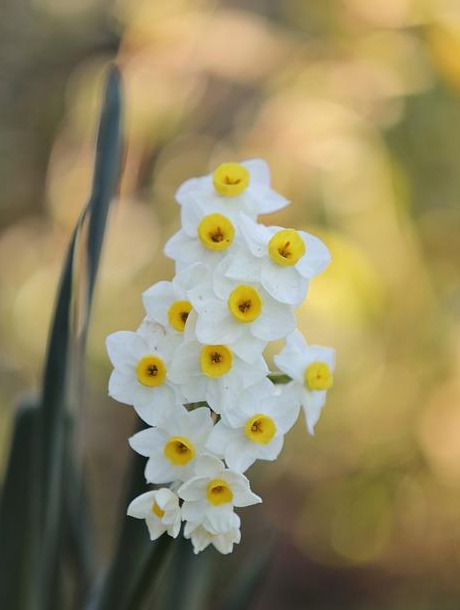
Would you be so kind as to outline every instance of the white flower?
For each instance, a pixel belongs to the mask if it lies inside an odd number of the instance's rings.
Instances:
[[[247,389],[264,380],[271,385],[266,377],[268,373],[268,367],[262,355],[258,356],[253,364],[249,364],[236,355],[228,345],[204,345],[195,340],[186,341],[176,350],[171,365],[171,380],[179,386],[187,402],[193,402],[206,401],[214,412],[220,413],[230,406],[236,399],[242,389]]]
[[[207,212],[201,204],[196,204],[182,207],[181,214],[182,228],[171,237],[165,245],[164,251],[167,256],[175,261],[178,269],[182,269],[193,263],[205,263],[212,267],[216,265],[230,252],[234,250],[239,238],[237,231],[235,214],[219,212]]]
[[[199,202],[209,212],[225,212],[229,209],[233,212],[242,211],[254,218],[259,214],[272,213],[288,205],[289,201],[270,188],[270,173],[267,163],[259,158],[240,163],[226,163],[221,165],[211,174],[203,177],[190,179],[181,185],[176,194],[176,199],[183,207],[192,206]]]
[[[223,534],[232,529],[238,529],[240,525],[240,519],[234,512],[234,507],[243,507],[262,502],[260,497],[251,492],[248,479],[243,475],[227,469],[221,461],[214,457],[206,455],[198,459],[195,468],[195,476],[183,484],[178,491],[178,496],[184,500],[182,508],[182,519],[200,524],[211,534]]]
[[[289,384],[289,388],[296,392],[299,400],[304,408],[307,425],[310,434],[314,434],[314,428],[320,416],[322,408],[325,404],[327,391],[333,383],[333,374],[335,367],[335,350],[331,348],[318,346],[308,346],[304,338],[298,330],[287,337],[285,348],[273,359],[280,370],[291,377],[293,381]]]
[[[169,483],[177,480],[184,481],[192,477],[197,457],[204,453],[204,448],[213,425],[210,410],[206,407],[201,407],[189,412],[184,407],[178,407],[155,428],[148,428],[137,433],[129,439],[130,446],[138,453],[149,458],[145,470],[146,481],[150,483],[161,484]]]
[[[207,281],[188,292],[189,298],[197,314],[197,320],[195,330],[198,340],[204,344],[220,344],[229,345],[235,353],[245,361],[252,363],[260,356],[268,341],[276,340],[284,337],[295,329],[296,321],[293,308],[275,300],[258,284],[236,282],[225,277],[225,274],[229,259],[226,259],[214,270],[212,282]]]
[[[151,540],[155,540],[161,536],[166,531],[171,537],[176,538],[179,534],[181,523],[181,513],[178,496],[169,489],[165,488],[147,492],[135,498],[130,504],[127,510],[127,515],[140,519],[145,519],[149,532]]]
[[[246,242],[247,248],[238,248],[228,265],[226,271],[226,276],[233,279],[242,281],[259,282],[272,297],[281,302],[297,306],[304,300],[308,289],[309,279],[322,272],[328,265],[331,259],[329,251],[320,239],[303,231],[299,231],[277,227],[267,227],[256,223],[241,213],[239,221],[239,226]]]
[[[209,270],[203,265],[195,264],[188,267],[181,272],[177,274],[171,282],[163,281],[158,282],[143,293],[143,303],[149,320],[161,324],[172,332],[183,333],[189,315],[192,310],[192,306],[187,296],[187,292],[203,280]]]
[[[197,554],[205,549],[211,544],[222,554],[228,554],[232,552],[234,544],[238,544],[241,539],[241,533],[238,527],[231,529],[227,532],[220,534],[213,534],[209,532],[200,524],[191,522],[186,522],[184,529],[184,537],[187,539],[191,539],[193,545],[194,553]]]
[[[116,332],[107,337],[106,344],[108,355],[114,367],[109,383],[109,395],[116,400],[126,404],[133,405],[140,417],[150,425],[155,425],[167,411],[173,408],[178,398],[175,390],[169,379],[168,367],[173,353],[177,345],[177,339],[166,333],[160,325],[148,323],[143,323],[137,332],[125,331]]]
[[[298,417],[299,411],[299,405],[295,396],[280,391],[269,382],[270,387],[255,387],[241,394],[231,407],[224,412],[221,419],[214,427],[208,440],[207,447],[211,452],[220,457],[224,458],[229,468],[238,472],[245,472],[257,459],[273,461],[277,458],[283,446],[284,436],[293,426]]]

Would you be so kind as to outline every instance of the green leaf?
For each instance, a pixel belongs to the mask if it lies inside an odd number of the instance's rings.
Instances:
[[[139,610],[153,585],[155,578],[160,571],[174,541],[169,536],[163,536],[155,542],[151,541],[144,521],[126,516],[126,509],[129,501],[141,493],[145,492],[145,479],[144,475],[145,461],[140,455],[133,455],[131,470],[128,477],[129,485],[128,497],[122,515],[121,533],[113,560],[100,590],[96,592],[88,605],[86,610]]]
[[[71,239],[62,274],[47,352],[40,409],[39,461],[39,493],[37,510],[39,511],[41,539],[36,573],[34,598],[31,607],[37,610],[61,609],[59,585],[60,564],[62,556],[62,533],[64,498],[67,492],[66,477],[70,462],[69,452],[73,450],[73,419],[80,400],[81,390],[82,362],[94,288],[109,206],[116,192],[121,170],[122,154],[120,77],[117,67],[112,67],[109,73],[98,136],[95,171],[92,192],[89,203],[81,215]]]
[[[261,587],[269,566],[270,559],[272,555],[273,541],[269,540],[266,544],[255,549],[242,564],[233,581],[229,590],[229,594],[222,604],[218,606],[218,610],[249,610],[256,598],[257,594]]]
[[[37,474],[36,448],[38,421],[38,410],[36,404],[22,404],[16,415],[12,439],[12,443],[0,507],[0,579],[0,609],[17,610],[27,607],[30,596],[30,584],[33,567],[34,548],[38,523],[35,503]]]

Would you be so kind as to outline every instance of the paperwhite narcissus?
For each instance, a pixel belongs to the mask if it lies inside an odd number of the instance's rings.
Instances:
[[[208,407],[202,407],[190,412],[182,407],[176,407],[156,428],[148,428],[137,433],[129,439],[130,446],[141,455],[148,458],[144,474],[148,483],[161,484],[187,480],[193,475],[196,459],[203,454],[206,442],[213,426],[213,422]]]
[[[164,250],[165,254],[176,262],[176,270],[183,269],[194,263],[204,263],[212,267],[216,266],[222,259],[235,249],[238,244],[239,236],[237,230],[235,214],[222,213],[218,212],[207,213],[201,205],[197,204],[183,207],[181,212],[182,228],[169,239],[165,245]]]
[[[226,163],[219,165],[212,174],[198,178],[193,178],[188,180],[180,186],[176,194],[176,200],[182,207],[193,206],[200,203],[207,212],[220,212],[224,213],[229,210],[234,213],[242,211],[254,218],[261,214],[271,213],[281,209],[288,205],[289,201],[270,188],[270,171],[266,162],[260,159],[253,159],[239,163]]]
[[[178,496],[167,488],[162,488],[157,490],[146,492],[135,498],[130,504],[127,510],[127,515],[140,519],[145,519],[149,532],[151,540],[155,540],[160,537],[163,533],[167,532],[171,537],[176,538],[179,534],[181,523],[181,513]]]
[[[268,386],[255,386],[252,391],[242,392],[232,406],[225,411],[220,421],[214,426],[207,443],[207,449],[212,453],[224,459],[229,468],[235,471],[243,473],[257,460],[276,460],[283,446],[284,435],[291,429],[298,417],[299,411],[299,405],[295,395],[277,388],[269,382]]]
[[[271,297],[259,284],[239,283],[225,277],[227,260],[225,260],[214,270],[212,282],[207,281],[188,292],[189,298],[197,315],[195,331],[199,341],[204,344],[220,344],[229,345],[238,356],[247,362],[253,363],[258,358],[268,342],[283,338],[297,327],[293,307],[280,303]]]
[[[119,331],[108,336],[106,341],[107,351],[114,368],[109,381],[109,395],[118,401],[133,406],[141,418],[150,425],[155,425],[162,418],[164,413],[171,409],[176,402],[177,392],[169,380],[168,367],[177,344],[165,331],[159,324],[142,325],[138,332],[124,331]]]
[[[239,248],[230,259],[226,271],[226,276],[238,281],[260,282],[267,292],[275,299],[281,302],[296,306],[300,305],[306,296],[309,280],[326,269],[331,260],[329,251],[320,239],[303,231],[278,227],[267,227],[256,223],[241,213],[239,220],[239,226],[245,240],[246,248]]]
[[[268,368],[262,354],[250,365],[235,354],[229,345],[204,345],[195,340],[185,341],[176,351],[171,364],[171,380],[179,387],[187,402],[197,402],[206,401],[213,411],[217,413],[223,412],[234,403],[242,389],[246,389],[248,393],[252,393],[251,386],[265,380],[270,385],[266,377],[268,373]]]
[[[107,350],[114,367],[109,384],[109,395],[132,406],[151,427],[131,436],[130,447],[148,459],[145,468],[146,482],[170,487],[144,493],[130,503],[128,514],[146,521],[152,540],[166,532],[177,537],[182,519],[184,537],[190,539],[196,554],[212,544],[222,554],[230,553],[241,537],[240,520],[234,509],[262,502],[251,490],[244,472],[257,460],[275,460],[283,449],[284,437],[296,421],[302,404],[311,435],[320,415],[334,371],[335,353],[331,348],[308,346],[298,331],[294,310],[306,296],[310,280],[328,266],[331,257],[327,248],[318,238],[300,230],[258,224],[256,216],[282,209],[289,201],[270,188],[270,173],[266,162],[256,159],[239,163],[224,163],[208,176],[187,180],[175,194],[181,209],[181,229],[167,242],[164,252],[175,261],[175,276],[171,282],[159,281],[142,294],[146,316],[136,332],[119,332],[107,337]],[[286,338],[286,346],[274,359],[280,370],[285,373],[274,386],[263,352],[269,342]]]
[[[192,306],[187,296],[187,292],[193,288],[196,284],[201,282],[208,272],[208,268],[198,263],[188,267],[181,272],[176,274],[172,282],[161,281],[156,283],[143,293],[142,297],[145,310],[147,315],[147,319],[160,324],[173,332],[183,333],[189,316],[192,310]]]
[[[262,502],[261,498],[251,491],[248,479],[243,475],[230,470],[218,459],[209,455],[204,455],[197,460],[195,467],[195,476],[185,482],[178,490],[178,496],[184,500],[182,508],[182,519],[201,524],[210,534],[223,534],[232,529],[238,529],[240,525],[240,519],[234,511],[234,507],[245,507]]]
[[[186,522],[184,529],[184,537],[191,540],[192,542],[194,553],[197,554],[205,549],[211,544],[222,554],[228,554],[232,552],[234,544],[240,543],[241,537],[241,533],[239,528],[235,528],[231,529],[227,532],[219,534],[213,534],[209,532],[200,524],[190,522]]]
[[[310,434],[314,434],[314,428],[319,418],[326,399],[327,390],[332,386],[335,367],[335,350],[329,347],[315,346],[309,346],[300,332],[296,331],[286,338],[286,345],[280,353],[274,357],[275,363],[280,370],[292,378],[288,389],[295,393],[304,410],[308,429]]]

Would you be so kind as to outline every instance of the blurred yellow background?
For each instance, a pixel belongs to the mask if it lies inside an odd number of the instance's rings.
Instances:
[[[124,77],[127,155],[120,197],[110,221],[88,346],[88,396],[82,408],[81,449],[85,457],[102,563],[113,543],[128,449],[126,440],[136,425],[131,410],[105,397],[110,367],[103,344],[107,334],[119,329],[134,329],[142,319],[141,292],[156,281],[170,278],[174,267],[162,254],[163,243],[179,227],[174,192],[186,178],[209,173],[219,162],[261,157],[271,164],[274,188],[293,201],[289,208],[262,220],[267,223],[299,227],[321,236],[333,252],[333,265],[312,283],[308,299],[299,312],[299,325],[309,341],[338,348],[337,379],[314,437],[308,437],[302,419],[288,437],[283,454],[276,463],[260,463],[249,472],[254,490],[264,496],[264,506],[250,509],[237,559],[258,542],[257,527],[275,533],[277,551],[269,577],[255,608],[334,608],[402,610],[457,609],[460,604],[460,14],[459,0],[118,0],[36,0],[2,7],[0,57],[0,472],[4,472],[9,446],[12,417],[18,397],[39,387],[49,322],[66,243],[87,196],[91,180],[95,134],[107,61],[116,56]]]

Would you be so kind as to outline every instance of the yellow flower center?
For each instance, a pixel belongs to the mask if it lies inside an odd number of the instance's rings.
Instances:
[[[268,247],[268,252],[271,259],[280,266],[294,266],[305,254],[305,244],[298,232],[292,229],[283,229],[274,234],[270,240]]]
[[[162,359],[154,355],[145,355],[138,363],[136,370],[137,378],[140,383],[146,386],[155,387],[163,384],[166,377],[166,368]]]
[[[259,292],[253,287],[245,285],[238,285],[231,293],[228,299],[228,306],[232,314],[238,321],[246,323],[252,322],[258,318],[262,312],[262,299]]]
[[[219,506],[233,501],[233,493],[226,481],[219,479],[215,479],[210,482],[207,489],[207,498],[210,503],[215,506]]]
[[[247,169],[242,165],[238,163],[225,163],[218,166],[213,175],[213,181],[216,191],[221,195],[225,197],[233,197],[239,195],[247,189],[250,179],[250,175]]]
[[[257,414],[248,420],[245,425],[245,434],[251,441],[262,444],[269,444],[276,432],[276,426],[273,420],[268,416],[261,414]]]
[[[227,346],[221,345],[207,345],[202,348],[200,358],[201,371],[206,375],[213,378],[218,378],[228,373],[232,369],[233,361],[233,353]]]
[[[151,508],[153,514],[154,514],[160,519],[162,519],[165,513],[158,505],[156,502],[154,502]]]
[[[168,317],[170,325],[179,332],[183,332],[185,327],[186,322],[190,313],[192,309],[192,306],[190,302],[186,300],[180,300],[172,303],[168,311]]]
[[[328,364],[321,362],[314,362],[307,367],[305,371],[305,384],[308,389],[313,390],[327,390],[332,386],[333,380],[333,376]]]
[[[235,231],[233,224],[228,218],[223,215],[218,213],[214,213],[203,217],[198,227],[198,236],[203,246],[208,249],[214,251],[224,251],[231,245],[234,239]]]
[[[195,449],[192,443],[186,438],[178,436],[179,437],[171,437],[164,447],[164,455],[174,466],[184,466],[194,458],[195,454]]]

